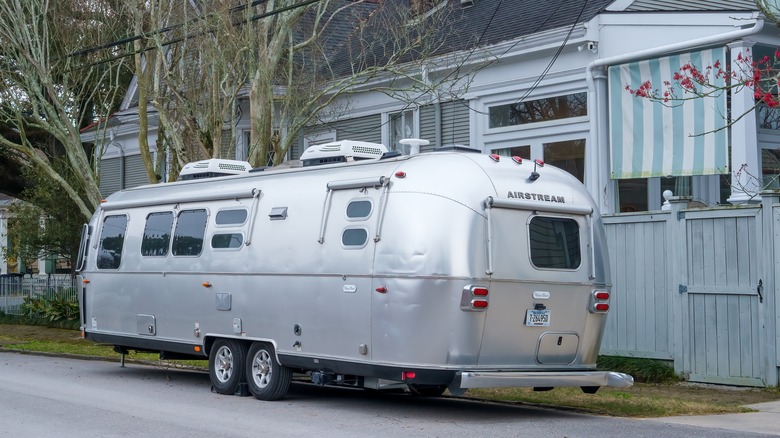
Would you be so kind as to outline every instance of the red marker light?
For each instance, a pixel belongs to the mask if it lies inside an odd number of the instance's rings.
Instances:
[[[595,304],[595,310],[601,312],[605,312],[609,310],[609,304],[605,303],[599,303]]]
[[[610,296],[610,295],[608,292],[604,291],[597,291],[596,293],[595,291],[594,297],[598,300],[608,300]]]
[[[478,296],[487,296],[488,294],[488,289],[486,288],[474,288],[473,291],[473,295]]]
[[[378,287],[374,290],[379,293],[385,293],[387,292],[387,288],[383,286],[379,287]]]
[[[398,171],[395,173],[395,177],[400,178],[405,178],[406,176],[406,172],[402,171]]]
[[[475,308],[483,309],[488,307],[488,301],[486,300],[472,300],[472,306]]]
[[[536,159],[535,162],[539,167],[543,167],[544,165],[544,161],[540,159]]]
[[[512,156],[512,160],[516,163],[518,164],[522,164],[522,158],[518,156]]]
[[[490,154],[489,157],[495,162],[499,162],[500,158],[501,157],[497,154]]]
[[[401,380],[413,379],[416,377],[416,373],[412,371],[404,371],[401,376]]]

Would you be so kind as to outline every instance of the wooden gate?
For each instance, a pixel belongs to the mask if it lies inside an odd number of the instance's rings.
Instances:
[[[678,292],[681,296],[682,342],[683,357],[682,374],[692,381],[749,386],[765,386],[762,353],[761,299],[758,292],[763,284],[760,261],[762,234],[761,209],[731,209],[714,212],[691,210],[679,213],[677,219],[684,222],[685,240],[684,259],[674,265],[683,271],[674,276],[685,280],[678,285]]]
[[[673,360],[675,372],[691,381],[746,386],[777,386],[780,363],[780,304],[776,298],[780,275],[780,193],[767,195],[761,205],[707,209],[687,209],[686,199],[673,199],[670,211],[604,216],[613,282],[611,308],[601,354]]]

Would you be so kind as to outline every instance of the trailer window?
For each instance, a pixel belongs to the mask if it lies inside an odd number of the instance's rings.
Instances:
[[[216,234],[212,237],[211,244],[212,248],[219,249],[236,248],[240,248],[243,242],[243,238],[242,234],[238,233],[225,233],[221,234]]]
[[[218,225],[239,224],[243,224],[246,220],[248,214],[247,210],[243,209],[238,209],[234,210],[223,210],[218,212],[216,216],[216,224]]]
[[[576,221],[572,219],[535,216],[531,220],[529,225],[531,261],[537,268],[562,269],[577,269],[580,265],[581,261],[579,227]]]
[[[349,203],[346,210],[346,214],[347,218],[352,219],[367,219],[371,214],[372,208],[372,204],[370,200],[357,200]]]
[[[358,249],[363,247],[366,245],[368,237],[368,231],[364,228],[348,228],[343,231],[342,238],[342,244],[345,248],[352,249]]]
[[[172,212],[159,212],[149,214],[146,219],[145,227],[141,245],[141,252],[142,256],[166,256],[168,252],[173,222],[173,216]]]
[[[207,214],[204,208],[199,210],[186,210],[179,213],[173,240],[172,251],[174,256],[198,256],[202,251],[207,219]]]
[[[127,220],[127,216],[123,215],[117,215],[115,216],[106,216],[104,220],[101,235],[100,246],[97,261],[97,269],[118,269],[120,265],[124,238],[126,232]]]

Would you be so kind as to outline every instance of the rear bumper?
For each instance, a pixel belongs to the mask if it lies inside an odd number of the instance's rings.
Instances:
[[[577,387],[598,386],[629,387],[633,385],[633,377],[623,373],[604,371],[587,371],[579,372],[575,371],[545,372],[513,372],[491,371],[465,371],[457,373],[456,379],[460,380],[460,388],[525,387]]]

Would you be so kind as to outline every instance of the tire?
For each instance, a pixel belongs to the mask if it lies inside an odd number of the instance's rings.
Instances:
[[[447,388],[447,385],[427,385],[409,384],[408,386],[410,391],[412,395],[422,397],[438,397],[442,395]]]
[[[228,339],[217,339],[212,346],[209,357],[209,373],[212,386],[215,392],[225,395],[232,395],[237,392],[240,384],[244,382],[245,376],[245,346],[241,343],[237,341]]]
[[[252,344],[247,355],[246,364],[246,379],[249,390],[256,399],[267,401],[271,401],[280,399],[284,397],[288,391],[293,373],[291,369],[278,363],[272,345],[265,343],[257,342]]]

